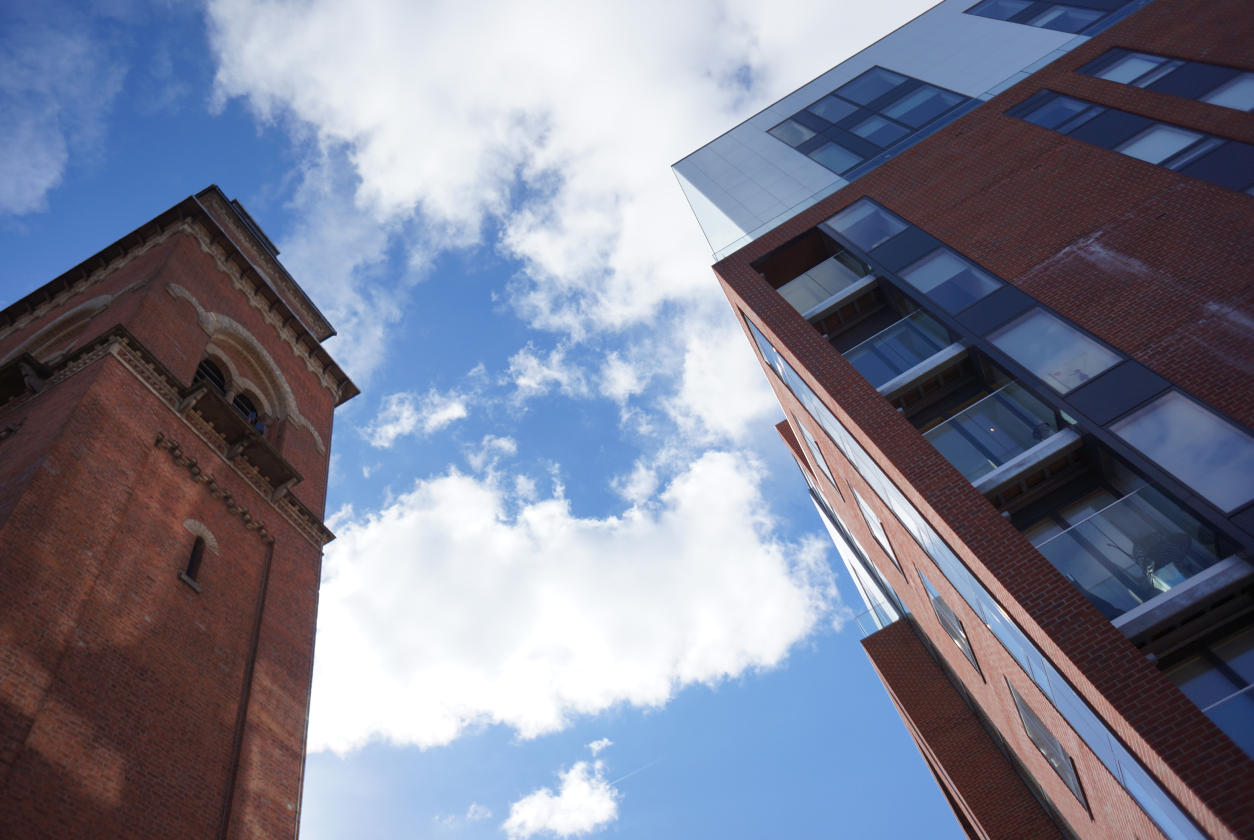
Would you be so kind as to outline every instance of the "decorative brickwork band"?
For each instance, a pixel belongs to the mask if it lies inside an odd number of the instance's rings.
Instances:
[[[274,542],[274,537],[267,532],[264,522],[253,519],[247,508],[240,505],[228,490],[218,485],[213,475],[205,472],[199,467],[196,459],[185,455],[179,444],[162,433],[158,433],[154,445],[158,448],[168,451],[177,465],[187,467],[193,481],[204,484],[214,499],[222,500],[230,514],[239,515],[246,529],[254,531],[267,544]]]

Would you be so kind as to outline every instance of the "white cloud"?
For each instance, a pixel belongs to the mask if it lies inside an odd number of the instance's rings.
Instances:
[[[634,364],[622,358],[616,350],[608,353],[601,369],[599,391],[602,395],[623,404],[631,396],[641,393],[645,388],[651,376],[644,368],[643,364]]]
[[[789,0],[766,4],[751,0],[702,0],[678,5],[664,0],[594,3],[554,0],[460,4],[445,0],[417,4],[403,0],[210,0],[207,10],[218,63],[218,97],[244,97],[261,116],[309,126],[321,149],[343,149],[354,174],[352,200],[337,205],[381,223],[420,221],[407,246],[419,255],[480,242],[487,218],[500,221],[500,249],[526,266],[510,293],[513,304],[532,324],[580,338],[651,321],[664,304],[718,299],[702,235],[668,166],[934,1],[900,0],[897,6]],[[320,247],[308,237],[295,250]]]
[[[555,347],[544,359],[538,354],[530,341],[528,345],[509,359],[509,378],[516,388],[513,400],[518,404],[531,398],[547,394],[553,386],[557,386],[563,395],[578,397],[587,396],[589,392],[583,371],[566,360],[567,348],[563,346]]]
[[[467,821],[478,821],[484,819],[490,818],[492,814],[491,810],[486,807],[473,802],[469,808],[465,817]]]
[[[78,10],[58,4],[13,4],[0,14],[0,112],[5,116],[0,122],[0,214],[20,215],[45,209],[47,193],[60,184],[72,152],[93,151],[104,131],[104,117],[121,87],[126,68],[115,62],[106,43],[91,32],[92,20]]]
[[[636,504],[641,504],[647,501],[656,491],[659,481],[657,470],[643,460],[638,459],[633,466],[633,471],[626,477],[617,477],[611,484],[614,490],[627,501]]]
[[[561,784],[557,796],[548,788],[541,788],[511,805],[510,816],[502,826],[511,840],[524,840],[540,833],[561,838],[587,834],[601,829],[617,819],[619,792],[603,779],[603,763],[598,761],[591,765],[587,762],[577,762],[570,770],[560,774]]]
[[[587,745],[595,758],[599,753],[613,744],[614,743],[607,738],[602,738]]]
[[[380,412],[369,424],[360,430],[361,435],[376,448],[390,448],[399,437],[417,432],[423,435],[429,435],[455,422],[468,416],[470,398],[454,390],[441,394],[433,388],[421,398],[411,393],[403,392],[390,395],[384,398]]]
[[[742,442],[765,425],[774,425],[780,413],[779,405],[768,384],[756,355],[735,318],[728,310],[723,317],[711,317],[706,328],[686,334],[681,380],[676,393],[665,400],[669,413],[691,439],[710,441],[724,439]]]
[[[516,454],[517,450],[517,443],[511,437],[499,437],[489,434],[484,437],[478,446],[467,454],[467,460],[474,471],[479,472],[486,467],[493,466],[501,457]],[[519,487],[520,495],[530,495],[534,490],[534,483],[529,492],[522,492],[526,484],[525,476],[518,476],[516,483]]]
[[[774,526],[756,486],[760,476],[740,454],[708,452],[687,466],[651,506],[635,506],[616,518],[576,518],[563,497],[523,501],[509,493],[509,476],[489,471],[482,479],[453,472],[422,481],[375,514],[359,516],[346,509],[334,517],[338,539],[328,547],[319,618],[319,642],[309,740],[311,749],[347,751],[376,738],[426,747],[450,742],[468,727],[500,722],[527,738],[564,728],[575,714],[597,713],[621,702],[647,707],[662,705],[686,684],[709,683],[778,664],[839,603],[823,542],[814,537],[792,546],[771,537]]]

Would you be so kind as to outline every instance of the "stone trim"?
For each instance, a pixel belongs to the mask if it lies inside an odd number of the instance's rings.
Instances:
[[[230,317],[217,312],[208,312],[192,294],[180,285],[171,283],[166,286],[167,291],[173,298],[185,300],[195,308],[199,325],[204,332],[227,349],[234,351],[252,365],[272,392],[271,396],[276,404],[273,408],[277,419],[288,418],[295,424],[308,430],[314,438],[315,445],[320,454],[326,456],[326,447],[318,431],[299,411],[296,399],[284,375],[273,358],[256,337],[246,328]]]
[[[205,524],[193,519],[188,519],[183,522],[184,528],[194,535],[199,537],[204,540],[206,546],[215,554],[219,553],[218,543],[215,536]]]
[[[176,464],[187,468],[193,481],[204,485],[214,499],[222,501],[230,514],[239,516],[246,530],[255,531],[263,542],[269,544],[275,542],[274,538],[266,529],[264,522],[254,519],[248,510],[239,504],[229,491],[218,485],[214,476],[204,471],[199,467],[196,458],[186,457],[179,444],[172,439],[166,437],[164,433],[158,433],[154,444],[157,448],[167,450]]]
[[[179,413],[180,399],[176,381],[154,361],[148,361],[148,352],[121,327],[116,327],[71,358],[60,363],[37,390],[31,388],[0,407],[0,417],[8,414],[107,355],[111,355],[142,382],[194,433],[198,436],[314,546],[321,547],[336,537],[322,522],[289,493],[271,486],[249,462],[246,455],[238,455],[228,459],[229,449],[224,437],[192,410]],[[24,419],[9,428],[19,428]]]
[[[230,278],[233,286],[244,294],[253,308],[257,309],[296,356],[304,362],[308,371],[314,374],[325,387],[339,400],[344,386],[330,375],[329,367],[325,367],[313,356],[297,334],[272,308],[270,303],[256,291],[256,287],[245,278],[246,271],[227,258],[225,250],[208,236],[202,227],[193,224],[188,231],[198,242],[203,252],[212,257],[220,270]]]
[[[189,219],[185,219],[165,229],[141,245],[106,263],[90,273],[84,272],[82,277],[67,288],[56,294],[16,319],[8,326],[0,327],[0,341],[22,330],[51,311],[80,296],[88,290],[181,231],[188,229],[194,225]],[[141,280],[127,289],[132,290],[143,285],[145,281]]]

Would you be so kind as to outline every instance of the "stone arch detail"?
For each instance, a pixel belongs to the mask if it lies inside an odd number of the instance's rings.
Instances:
[[[262,413],[269,414],[272,418],[279,419],[288,414],[281,397],[277,395],[270,389],[262,387],[249,378],[250,370],[240,368],[223,348],[212,341],[206,347],[206,355],[228,373],[229,379],[236,393],[247,393],[254,399]],[[235,354],[239,352],[237,348],[231,347]],[[215,340],[221,337],[215,335]]]
[[[283,373],[270,354],[249,330],[230,317],[220,313],[207,311],[192,294],[178,284],[168,284],[166,289],[173,298],[187,300],[196,309],[199,327],[220,347],[229,350],[239,356],[253,368],[252,372],[263,382],[257,392],[271,401],[272,414],[276,420],[285,418],[309,431],[320,454],[326,455],[325,443],[312,423],[300,414],[295,397]],[[236,369],[228,361],[234,375]],[[239,377],[243,382],[248,377]]]
[[[113,296],[107,294],[96,297],[65,313],[41,329],[4,357],[0,363],[4,363],[24,353],[28,353],[37,360],[42,361],[54,351],[63,347],[85,330],[91,320],[112,302]]]
[[[183,523],[183,527],[192,534],[203,539],[207,548],[215,554],[219,553],[218,543],[213,533],[202,523],[193,519],[188,519]]]

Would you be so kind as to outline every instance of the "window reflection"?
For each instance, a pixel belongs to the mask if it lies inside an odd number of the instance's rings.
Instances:
[[[1031,6],[1033,0],[986,0],[968,10],[966,13],[998,20],[1007,20]]]
[[[940,248],[899,272],[902,278],[949,312],[957,313],[1001,287],[1001,282],[946,248]]]
[[[898,101],[884,110],[885,115],[916,128],[920,127],[964,100],[963,96],[928,85],[924,86],[908,94]]]
[[[846,99],[865,106],[908,80],[907,77],[876,66],[840,88],[836,92]]]
[[[814,131],[793,120],[789,119],[769,130],[769,133],[794,148],[817,135]]]
[[[1249,433],[1178,392],[1172,391],[1109,427],[1114,433],[1220,509],[1229,513],[1254,498],[1254,440]]]
[[[1065,394],[1121,361],[1121,356],[1045,310],[1037,308],[1032,310],[991,334],[988,340],[1060,394]]]
[[[865,197],[828,220],[826,224],[847,238],[864,251],[868,252],[907,228],[907,224]]]
[[[1201,650],[1168,672],[1168,677],[1250,756],[1254,758],[1254,628],[1247,628]]]
[[[925,312],[919,311],[899,321],[845,353],[845,357],[874,387],[878,387],[935,355],[951,343],[947,331]]]
[[[1080,8],[1062,5],[1057,5],[1051,7],[1041,15],[1027,22],[1032,26],[1070,33],[1077,33],[1104,17],[1106,13],[1098,10]]]

